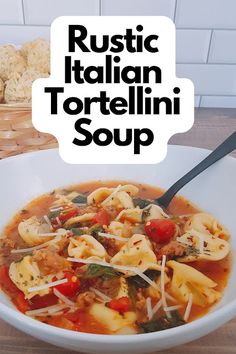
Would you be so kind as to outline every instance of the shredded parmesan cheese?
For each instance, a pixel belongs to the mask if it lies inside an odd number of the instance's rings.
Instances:
[[[166,307],[167,309],[167,304],[165,290],[165,279],[164,281],[165,271],[166,255],[164,255],[162,256],[161,271],[161,288],[162,300],[162,304],[168,318],[171,318],[171,316],[168,310],[166,312],[165,309]]]
[[[173,305],[175,306],[171,306],[164,308],[164,311],[173,311],[181,308],[183,306],[179,305]]]
[[[149,320],[151,320],[153,316],[153,312],[151,304],[151,299],[149,296],[147,299],[146,297],[146,301],[147,315]]]
[[[191,292],[189,295],[188,301],[184,315],[184,321],[187,322],[191,311],[193,299],[193,296]]]
[[[87,206],[87,203],[73,203],[77,205],[75,206]]]
[[[38,309],[34,310],[26,311],[26,315],[31,316],[36,316],[41,314],[45,314],[46,315],[50,313],[52,314],[52,313],[60,311],[65,308],[67,307],[69,307],[64,304],[58,304],[54,305]]]
[[[121,237],[111,234],[107,233],[99,232],[98,235],[102,237],[110,238],[115,239],[120,241],[124,241],[124,242],[128,241],[128,239]]]
[[[50,208],[50,211],[53,212],[59,211],[65,209],[62,207],[58,207],[56,208]]]
[[[47,283],[49,284],[44,284],[40,286],[29,288],[28,287],[28,292],[31,292],[44,290],[51,287],[62,284],[68,282],[68,279],[66,278],[63,279],[51,282]]]
[[[52,227],[51,223],[47,215],[43,215],[45,216],[43,217],[48,225],[50,226],[51,229]]]
[[[101,292],[97,289],[93,287],[90,287],[91,292],[92,291],[103,300],[105,301],[103,302],[108,302],[112,300],[110,297]]]
[[[121,187],[121,185],[118,185],[112,193],[100,204],[103,206],[111,200],[112,200],[112,199],[119,190]]]
[[[21,249],[17,249],[11,250],[11,253],[15,254],[20,253],[24,253],[31,252],[35,250],[37,250],[43,248],[60,240],[60,238],[55,238],[55,239],[45,242],[44,243],[33,247]],[[58,235],[56,236],[61,236],[61,233],[60,235],[56,234]]]
[[[173,302],[177,302],[175,298],[166,292],[165,291],[166,299],[167,299]]]
[[[63,225],[62,224],[58,216],[57,218],[56,216],[56,220],[59,226]]]
[[[54,287],[53,292],[60,300],[61,300],[66,304],[69,306],[74,307],[75,307],[75,303],[70,300],[64,295],[55,288]]]
[[[141,277],[148,283],[153,287],[158,290],[159,290],[159,288],[157,284],[148,277],[139,269],[135,267],[132,267],[114,264],[109,263],[102,261],[98,261],[93,259],[73,258],[69,257],[66,259],[72,262],[75,262],[89,264],[96,264],[109,267],[120,270],[132,272],[140,276]]]
[[[160,299],[153,308],[152,310],[153,312],[153,316],[162,306],[162,299]]]

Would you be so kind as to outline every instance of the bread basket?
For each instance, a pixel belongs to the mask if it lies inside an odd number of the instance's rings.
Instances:
[[[0,159],[11,156],[27,152],[33,151],[53,148],[58,146],[56,139],[52,136],[48,134],[42,133],[38,131],[33,127],[31,118],[32,114],[30,104],[1,104],[0,107]]]

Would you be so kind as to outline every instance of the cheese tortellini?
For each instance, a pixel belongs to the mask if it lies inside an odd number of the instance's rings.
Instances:
[[[32,216],[32,217],[24,221],[20,222],[18,226],[18,230],[19,234],[24,241],[30,246],[33,246],[41,244],[51,239],[51,237],[41,237],[37,235],[39,234],[50,233],[51,231],[50,226],[46,223],[41,223],[36,216]]]
[[[56,199],[51,206],[56,208],[56,207],[67,204],[67,205],[72,204],[72,200],[78,196],[80,194],[77,192],[73,191],[66,195],[58,193],[56,195]]]
[[[91,306],[91,307],[89,311],[92,316],[98,321],[102,323],[109,331],[114,333],[123,328],[124,327],[131,327],[134,325],[137,318],[135,312],[126,312],[122,315],[118,312],[105,306],[105,304],[100,304],[96,303]]]
[[[229,237],[229,233],[227,229],[222,225],[219,222],[215,217],[210,214],[206,213],[197,213],[192,216],[187,222],[185,226],[185,231],[188,231],[192,229],[206,234],[210,234],[216,237],[223,236],[227,238]]]
[[[155,204],[151,204],[149,205],[143,209],[143,218],[145,222],[149,221],[153,219],[160,219],[169,218],[169,216],[165,213],[161,207]]]
[[[128,185],[119,186],[116,188],[101,187],[92,192],[87,198],[88,204],[100,204],[103,206],[116,205],[116,206],[120,204],[122,207],[127,208],[134,208],[133,201],[131,197],[131,196],[135,196],[138,192],[138,188],[136,186],[127,184]]]
[[[66,227],[70,227],[72,225],[79,223],[87,222],[92,220],[96,214],[97,213],[85,213],[85,214],[73,217],[66,221],[64,225]]]
[[[107,253],[103,245],[99,242],[92,236],[88,235],[82,235],[77,238],[70,238],[70,242],[68,248],[68,253],[70,257],[79,258],[84,258],[86,259],[92,257],[97,257],[101,259],[101,260],[105,260],[107,256]]]
[[[120,265],[127,265],[139,268],[143,271],[147,269],[155,269],[160,270],[161,268],[157,262],[155,254],[152,249],[150,241],[143,235],[135,234],[126,243],[115,256],[113,256],[109,263]]]
[[[12,262],[9,269],[9,275],[12,281],[17,287],[19,289],[24,293],[26,299],[30,299],[36,295],[42,296],[48,294],[50,289],[46,289],[38,291],[29,292],[30,287],[36,287],[52,281],[53,275],[41,276],[39,268],[36,262],[34,262],[32,256],[27,255],[21,261],[17,262]]]
[[[223,239],[216,237],[210,235],[205,233],[199,232],[195,230],[189,230],[188,232],[178,238],[178,241],[193,248],[195,251],[195,248],[197,252],[191,252],[184,256],[179,258],[178,261],[183,262],[189,262],[199,260],[218,261],[226,257],[230,251],[230,246],[228,242]]]
[[[172,260],[167,262],[167,266],[173,269],[173,275],[171,283],[171,290],[174,296],[175,296],[184,302],[188,302],[189,296],[191,292],[193,299],[193,303],[202,307],[204,307],[217,301],[221,296],[220,292],[213,289],[218,285],[212,280],[194,268],[189,266],[185,264],[182,264]]]
[[[133,227],[127,223],[122,223],[118,221],[112,221],[109,226],[108,228],[108,232],[114,235],[121,237],[127,238],[131,236],[132,234]]]
[[[125,209],[120,212],[116,218],[116,221],[120,221],[123,222],[127,221],[131,223],[141,223],[142,221],[142,213],[143,213],[141,209],[137,208],[132,208],[134,209]]]

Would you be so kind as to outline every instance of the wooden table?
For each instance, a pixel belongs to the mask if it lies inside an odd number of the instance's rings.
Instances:
[[[170,142],[172,144],[186,145],[213,149],[236,129],[236,110],[232,110],[226,109],[222,110],[216,109],[197,109],[195,123],[192,129],[187,133],[175,135]],[[165,351],[166,354],[224,354],[236,353],[236,318],[216,331],[196,341]],[[43,354],[47,353],[54,354],[70,354],[74,353],[53,346],[42,342],[27,335],[0,321],[0,354],[17,354],[21,353],[28,354]],[[236,150],[232,155],[236,157]]]

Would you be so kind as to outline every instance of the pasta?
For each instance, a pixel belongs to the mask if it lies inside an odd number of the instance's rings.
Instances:
[[[93,182],[64,189],[59,189],[36,199],[24,207],[5,228],[3,236],[0,241],[0,251],[2,263],[0,267],[0,285],[18,309],[28,316],[48,324],[76,331],[101,334],[134,334],[163,330],[188,323],[203,315],[221,299],[230,271],[230,235],[226,228],[213,216],[197,209],[184,199],[177,197],[166,211],[153,201],[161,192],[154,187],[119,182]],[[27,46],[24,49],[27,56]]]
[[[105,259],[107,254],[105,249],[102,244],[97,241],[93,236],[87,235],[81,235],[78,239],[72,238],[71,237],[70,242],[68,248],[68,252],[69,256],[77,258],[89,258],[95,256],[102,259]]]
[[[51,239],[50,237],[44,238],[43,238],[39,236],[41,234],[48,233],[52,232],[50,226],[46,223],[40,223],[36,216],[32,216],[32,217],[26,220],[21,222],[18,226],[18,230],[19,234],[26,244],[30,246],[34,246],[45,242]]]

